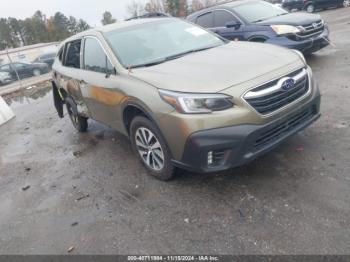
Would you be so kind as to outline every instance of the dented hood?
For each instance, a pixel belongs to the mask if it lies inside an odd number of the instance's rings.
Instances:
[[[225,45],[196,53],[189,54],[177,59],[153,66],[135,69],[133,69],[131,75],[152,85],[158,88],[174,91],[183,92],[214,93],[267,74],[270,74],[279,69],[285,67],[287,73],[291,64],[295,65],[299,60],[302,67],[303,63],[297,54],[287,49],[267,44],[244,42],[232,42]]]

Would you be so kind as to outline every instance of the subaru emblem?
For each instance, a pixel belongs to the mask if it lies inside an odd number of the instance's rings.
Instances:
[[[282,83],[281,88],[283,91],[287,91],[293,89],[293,88],[295,84],[295,83],[294,79],[290,78],[286,80]]]

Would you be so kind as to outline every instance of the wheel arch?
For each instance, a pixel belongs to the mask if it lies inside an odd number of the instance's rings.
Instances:
[[[264,42],[268,40],[268,37],[264,35],[252,35],[254,36],[250,36],[248,39],[248,41],[253,42]],[[262,41],[257,41],[259,40],[264,40]]]
[[[145,109],[145,107],[134,101],[130,101],[126,103],[125,103],[122,108],[122,118],[124,126],[125,129],[128,135],[130,135],[130,127],[132,119],[137,116],[144,116],[155,124],[158,130],[160,130],[160,129],[154,117],[151,115],[154,115],[148,111],[150,110]]]

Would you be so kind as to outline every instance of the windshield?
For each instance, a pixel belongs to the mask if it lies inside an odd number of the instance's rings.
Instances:
[[[288,13],[287,11],[277,6],[264,1],[260,1],[256,2],[253,2],[240,5],[233,8],[237,13],[249,22],[254,23],[252,22],[257,22],[265,20],[274,17],[286,14]]]
[[[151,22],[112,31],[105,33],[108,42],[121,63],[124,67],[129,68],[155,63],[158,61],[166,61],[167,58],[175,59],[177,55],[188,53],[192,51],[214,47],[225,44],[225,42],[218,37],[196,26],[178,19],[158,19]]]

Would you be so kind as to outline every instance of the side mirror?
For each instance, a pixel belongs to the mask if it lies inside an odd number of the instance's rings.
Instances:
[[[106,55],[105,57],[105,67],[106,73],[105,77],[108,78],[112,75],[117,75],[117,71],[115,67],[113,65],[111,69],[108,62],[108,59]]]
[[[237,21],[233,21],[231,22],[227,22],[226,25],[227,28],[235,28],[236,30],[239,29],[242,24],[240,23],[242,22]]]

